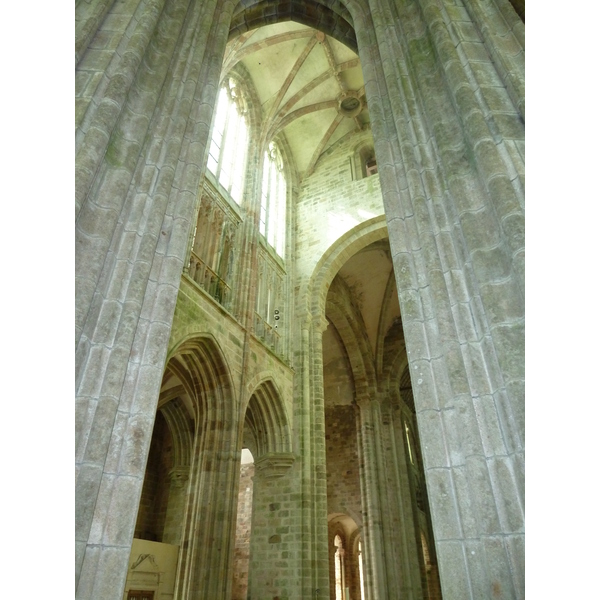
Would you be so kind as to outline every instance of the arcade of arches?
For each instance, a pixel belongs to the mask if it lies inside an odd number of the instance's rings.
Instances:
[[[313,0],[224,2],[220,0],[80,0],[76,9],[76,374],[76,594],[78,599],[273,600],[524,599],[524,376],[523,372],[524,3],[501,0]]]

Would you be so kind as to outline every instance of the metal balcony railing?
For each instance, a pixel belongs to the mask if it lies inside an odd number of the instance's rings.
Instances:
[[[192,251],[190,259],[189,276],[203,289],[224,306],[226,305],[230,295],[231,289],[229,285],[213,270],[201,259]]]
[[[255,312],[255,332],[258,338],[259,338],[278,355],[281,353],[281,338],[277,329],[266,321],[262,316]]]

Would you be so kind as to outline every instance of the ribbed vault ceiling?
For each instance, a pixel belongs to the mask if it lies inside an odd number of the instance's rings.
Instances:
[[[346,136],[368,125],[369,117],[365,101],[363,76],[359,59],[356,53],[335,39],[307,26],[290,21],[266,26],[241,34],[228,44],[224,65],[225,74],[240,62],[249,75],[256,90],[262,109],[262,140],[269,140],[283,133],[293,156],[296,169],[300,178],[312,172],[320,156]]]

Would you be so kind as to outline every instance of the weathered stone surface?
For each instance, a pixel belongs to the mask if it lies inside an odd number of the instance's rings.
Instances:
[[[77,599],[121,600],[127,582],[132,536],[145,535],[179,547],[176,598],[243,598],[246,583],[253,598],[327,598],[335,585],[335,536],[346,552],[346,584],[359,597],[359,540],[369,598],[422,597],[424,582],[447,598],[523,598],[524,264],[524,125],[522,26],[504,4],[373,0],[366,15],[354,5],[306,4],[304,18],[360,50],[370,124],[356,122],[303,173],[290,165],[297,140],[279,134],[269,104],[288,88],[264,91],[226,52],[227,36],[243,31],[250,43],[252,27],[295,18],[301,4],[243,5],[234,16],[234,3],[217,0],[131,0],[111,3],[98,0],[77,4],[77,188],[76,261],[77,461],[76,561]],[[204,170],[224,57],[230,75],[242,78],[251,133],[244,196],[237,205]],[[285,257],[276,256],[260,234],[263,155],[274,134],[281,149],[288,179]],[[323,34],[284,29],[287,43],[309,43],[323,53],[323,67],[343,91],[345,69],[335,70],[336,52],[347,52]],[[249,485],[239,466],[241,447],[250,448],[256,461],[251,508],[237,503]],[[236,510],[242,517],[244,549],[234,570]],[[361,151],[376,157],[378,175],[364,176]],[[422,571],[424,542],[438,559]],[[161,438],[154,424],[161,419],[170,434]]]

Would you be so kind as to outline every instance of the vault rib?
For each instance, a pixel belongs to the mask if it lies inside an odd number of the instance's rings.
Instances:
[[[335,78],[339,86],[342,93],[346,91],[346,87],[342,81],[339,72],[339,68],[336,63],[333,54],[330,44],[328,42],[326,36],[320,43],[330,67],[330,71],[331,75]]]
[[[270,122],[279,111],[279,107],[286,93],[301,67],[304,63],[317,42],[317,38],[314,34],[307,43],[305,47],[287,76],[274,101],[267,117],[266,122]]]
[[[224,58],[222,70],[222,77],[230,71],[240,59],[239,54],[240,48],[255,34],[257,30],[252,30],[252,31],[244,33],[239,36],[229,44],[226,49],[226,54]]]
[[[270,129],[269,132],[274,135],[286,127],[295,120],[311,113],[332,108],[337,108],[337,100],[327,100],[300,108],[288,114]]]
[[[306,172],[308,175],[312,174],[317,161],[323,149],[344,117],[343,115],[337,114],[335,118],[325,134],[321,140],[315,151],[307,168]]]
[[[238,46],[235,51],[235,56],[233,53],[228,57],[223,69],[228,71],[244,58],[249,55],[268,47],[287,42],[295,39],[299,39],[314,36],[314,32],[301,30],[274,35],[244,47],[242,42],[242,47]],[[236,41],[246,35],[247,37],[244,42],[249,38],[251,34],[241,34]],[[257,30],[253,30],[252,34],[256,32]]]

